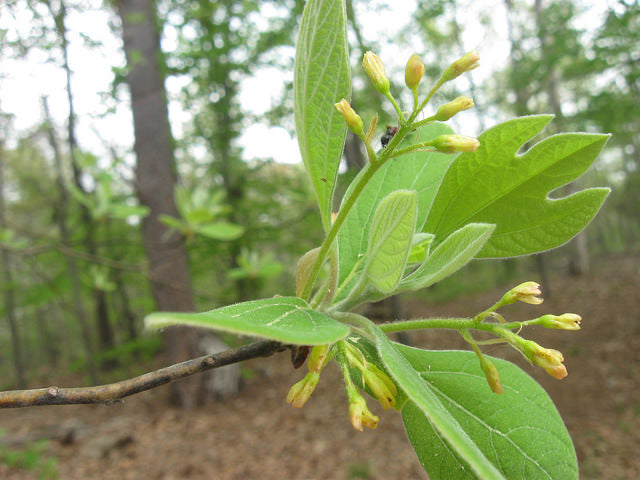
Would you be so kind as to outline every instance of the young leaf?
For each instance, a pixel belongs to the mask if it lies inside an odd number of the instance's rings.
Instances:
[[[145,327],[150,328],[160,328],[176,325],[187,325],[275,340],[288,344],[307,345],[320,345],[335,342],[345,337],[350,331],[347,326],[319,312],[312,310],[304,300],[296,297],[276,297],[240,303],[202,313],[163,312],[153,313],[145,318]]]
[[[479,138],[481,145],[477,152],[460,154],[447,172],[423,230],[436,235],[438,242],[468,223],[475,222],[496,224],[496,230],[479,255],[483,258],[520,256],[554,248],[568,241],[585,227],[597,212],[608,194],[609,188],[590,188],[560,199],[548,199],[549,192],[576,179],[592,164],[608,139],[608,135],[586,134],[577,133],[554,135],[536,144],[523,155],[517,155],[518,149],[542,130],[552,117],[547,115],[517,118],[498,125],[483,133]]]
[[[435,237],[433,234],[419,232],[415,234],[412,243],[412,247],[409,256],[408,263],[416,264],[417,263],[422,263],[426,259],[429,254],[431,244]]]
[[[490,390],[474,353],[459,351],[428,351],[397,345],[396,347],[430,386],[444,406],[462,427],[489,460],[509,479],[578,479],[578,469],[575,451],[568,433],[558,412],[547,394],[540,385],[515,365],[501,359],[491,358],[498,370],[504,390],[504,394],[496,395]],[[430,421],[420,409],[408,402],[401,411],[408,436],[423,466],[432,480],[443,479],[449,480],[473,478],[432,425]]]
[[[337,173],[346,136],[346,125],[342,116],[334,107],[335,103],[350,97],[350,74],[346,33],[346,9],[344,0],[308,0],[304,10],[297,46],[294,73],[294,90],[296,131],[303,161],[318,201],[324,228],[328,230],[330,223],[332,203]]]
[[[445,172],[456,156],[435,152],[413,152],[390,160],[376,173],[364,189],[346,219],[338,235],[340,274],[339,283],[341,290],[336,300],[344,299],[349,293],[350,285],[355,283],[364,266],[361,261],[367,249],[370,227],[375,210],[382,199],[393,191],[401,189],[415,190],[417,194],[417,213],[416,230],[421,230],[441,181]],[[421,128],[417,136],[411,138],[412,143],[430,140],[442,134],[453,133],[446,124],[436,123]],[[345,198],[350,194],[351,188],[345,193]]]
[[[368,263],[365,268],[369,281],[379,290],[383,293],[390,293],[397,287],[405,268],[413,239],[416,225],[417,203],[417,195],[415,191],[405,190],[397,190],[386,196],[380,203],[375,213],[371,227],[368,250],[366,255]]]
[[[222,222],[213,222],[195,227],[197,233],[211,239],[225,241],[233,240],[239,238],[244,233],[244,229],[242,226],[227,222],[220,221]]]
[[[496,467],[492,464],[451,414],[444,406],[430,385],[420,375],[398,349],[398,345],[392,343],[379,327],[363,317],[356,316],[362,320],[357,322],[373,337],[380,357],[399,389],[403,390],[408,398],[407,404],[412,404],[428,418],[428,422],[437,433],[437,437],[443,439],[450,451],[463,461],[463,465],[468,466],[473,473],[483,480],[499,479],[504,480],[505,478]],[[354,319],[355,314],[348,317]]]
[[[471,223],[466,225],[453,233],[437,246],[430,256],[410,275],[403,280],[400,285],[400,290],[415,290],[425,288],[440,281],[461,268],[474,258],[490,237],[496,225]]]

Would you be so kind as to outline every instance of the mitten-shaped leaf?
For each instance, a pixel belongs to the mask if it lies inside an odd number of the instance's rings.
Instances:
[[[460,154],[446,172],[423,231],[435,234],[437,243],[469,222],[496,224],[495,231],[480,253],[479,257],[508,257],[529,254],[561,246],[582,230],[596,214],[609,192],[609,188],[590,188],[559,199],[548,198],[548,193],[576,179],[591,165],[607,141],[609,135],[575,133],[554,135],[539,142],[522,155],[517,154],[518,149],[542,130],[553,117],[546,115],[517,118],[498,125],[483,133],[479,138],[481,145],[477,152]]]

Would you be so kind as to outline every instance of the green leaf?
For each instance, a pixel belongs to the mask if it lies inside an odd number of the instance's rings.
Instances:
[[[213,213],[210,209],[206,208],[198,208],[187,212],[185,218],[186,222],[190,224],[200,224],[210,222],[214,217]]]
[[[145,206],[139,205],[130,205],[123,203],[117,203],[109,205],[109,216],[113,218],[120,219],[126,219],[132,216],[136,216],[141,218],[146,217],[149,213],[149,208]]]
[[[335,109],[334,104],[350,97],[350,75],[346,29],[346,9],[344,0],[309,0],[305,6],[297,45],[294,74],[295,123],[298,140],[305,167],[311,181],[319,206],[324,228],[328,230],[330,223],[332,203],[338,169],[346,136],[346,124],[341,114]]]
[[[483,258],[520,256],[550,249],[564,244],[583,229],[596,214],[609,192],[608,188],[590,188],[560,199],[548,199],[549,192],[576,179],[591,165],[607,141],[609,135],[572,133],[551,136],[536,144],[523,155],[517,155],[518,149],[543,129],[553,116],[543,115],[517,118],[498,125],[483,133],[479,138],[481,145],[477,152],[460,154],[447,171],[424,228],[426,232],[434,233],[438,242],[469,222],[496,224],[496,230],[479,255]]]
[[[578,478],[578,469],[575,451],[570,437],[557,410],[548,395],[540,385],[514,364],[500,359],[491,358],[501,377],[504,393],[499,396],[491,392],[474,353],[458,351],[427,351],[396,345],[399,351],[421,375],[447,410],[492,463],[509,479],[558,479],[569,480]],[[432,480],[443,479],[450,480],[476,478],[468,471],[434,429],[429,420],[414,404],[407,403],[401,412],[407,433],[420,461]]]
[[[201,313],[160,312],[151,314],[145,318],[145,327],[150,328],[161,328],[174,325],[187,325],[208,328],[215,330],[275,340],[288,344],[309,345],[319,345],[336,342],[348,335],[350,329],[345,325],[313,309],[302,299],[295,297],[277,297],[240,303]]]
[[[183,232],[188,228],[187,224],[181,219],[176,218],[168,215],[161,214],[158,218],[160,222],[164,224],[173,229]]]
[[[197,233],[211,239],[225,241],[233,240],[239,238],[244,233],[244,229],[242,226],[226,222],[213,222],[208,224],[195,227]]]
[[[422,263],[427,257],[429,255],[430,247],[435,237],[433,234],[425,233],[416,233],[413,238],[412,247],[409,256],[408,263]]]
[[[474,258],[489,239],[496,225],[471,223],[466,225],[453,233],[437,246],[430,256],[410,275],[401,281],[400,290],[415,290],[425,288],[438,282],[461,268]]]
[[[368,263],[366,270],[369,281],[379,290],[384,293],[389,293],[395,290],[404,272],[413,239],[416,225],[417,205],[417,195],[415,191],[405,190],[398,190],[389,194],[381,201],[376,210],[371,227],[368,250],[366,255]]]
[[[339,283],[341,290],[336,300],[340,300],[347,296],[351,285],[355,283],[364,266],[361,261],[368,247],[369,231],[375,211],[382,198],[395,190],[404,189],[415,190],[417,194],[417,231],[421,230],[444,175],[456,155],[435,152],[413,152],[390,160],[377,172],[363,190],[348,216],[338,234],[340,273]],[[443,134],[453,133],[449,126],[441,123],[436,123],[421,128],[417,136],[411,138],[411,144],[429,140]],[[350,193],[355,180],[345,194],[345,199]]]
[[[376,344],[379,356],[399,388],[403,390],[409,400],[403,409],[410,403],[428,419],[427,423],[437,432],[436,436],[446,442],[447,448],[455,453],[462,460],[463,464],[483,480],[499,479],[504,480],[504,476],[499,471],[485,456],[452,415],[444,406],[429,383],[425,381],[398,349],[400,346],[392,343],[384,333],[376,325],[362,317],[358,316],[362,320],[361,324],[373,338]]]

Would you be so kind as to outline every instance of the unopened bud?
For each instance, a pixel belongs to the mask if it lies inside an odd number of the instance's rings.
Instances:
[[[389,409],[395,405],[395,396],[397,393],[397,389],[395,385],[386,374],[373,365],[369,364],[367,369],[362,371],[365,384],[368,385],[374,397],[380,402],[384,409]]]
[[[498,372],[494,364],[487,358],[481,355],[480,360],[480,364],[489,385],[492,391],[497,394],[501,394],[504,392],[499,376]]]
[[[537,324],[546,328],[573,330],[579,330],[580,328],[581,317],[579,315],[571,313],[566,313],[560,316],[552,315],[545,315],[539,318]]]
[[[359,431],[363,431],[363,426],[372,429],[376,429],[379,419],[379,418],[371,413],[367,406],[364,398],[359,393],[356,395],[352,395],[349,399],[349,414],[351,423],[354,428]]]
[[[363,61],[363,66],[367,74],[370,78],[376,90],[386,96],[390,91],[390,83],[386,75],[384,64],[380,58],[374,53],[370,51],[367,51],[364,56]]]
[[[564,359],[562,353],[556,350],[545,348],[532,341],[524,340],[522,344],[523,351],[526,357],[530,359],[535,364],[543,368],[548,374],[557,379],[560,380],[567,376],[567,372],[566,368],[562,363]]]
[[[537,296],[541,295],[540,284],[530,281],[529,282],[525,282],[513,288],[504,295],[501,302],[503,305],[512,304],[519,301],[531,304],[539,304],[543,303],[543,298]]]
[[[407,63],[405,70],[405,82],[408,88],[414,91],[418,86],[425,72],[425,67],[418,55],[412,54]]]
[[[473,107],[474,103],[472,99],[464,96],[461,96],[448,103],[441,106],[438,110],[435,116],[435,120],[443,122],[448,120],[461,111],[469,109]]]
[[[327,357],[329,350],[329,345],[320,345],[313,347],[309,356],[308,364],[308,368],[310,372],[320,372],[324,367]]]
[[[303,379],[292,386],[287,396],[286,401],[294,407],[296,408],[300,408],[307,402],[314,390],[320,378],[320,374],[314,371],[307,374]]]
[[[453,80],[465,72],[473,70],[479,66],[479,57],[478,52],[472,51],[452,63],[445,71],[442,75],[442,81],[448,81]]]
[[[480,145],[479,141],[476,138],[453,134],[448,134],[446,135],[441,135],[432,140],[432,145],[439,151],[444,153],[467,152],[473,152],[477,150]]]
[[[351,131],[357,135],[363,135],[363,122],[361,118],[353,109],[349,103],[346,99],[342,99],[341,101],[335,104],[336,109],[342,114],[348,127]]]

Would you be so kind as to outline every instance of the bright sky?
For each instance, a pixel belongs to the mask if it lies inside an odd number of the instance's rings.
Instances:
[[[73,73],[72,84],[78,118],[78,136],[81,147],[100,156],[109,157],[104,143],[114,147],[122,155],[132,150],[133,130],[126,89],[122,88],[117,91],[122,102],[115,102],[108,95],[113,79],[112,67],[123,67],[125,63],[120,40],[109,28],[114,18],[103,9],[101,0],[87,0],[92,7],[80,12],[70,12],[67,25],[69,31],[70,61]],[[42,120],[41,96],[47,96],[56,123],[62,127],[66,122],[68,108],[65,90],[65,76],[61,68],[47,61],[43,53],[33,52],[24,59],[14,60],[0,57],[0,112],[13,114],[13,129],[27,131]],[[493,65],[502,65],[508,62],[508,44],[504,35],[496,32],[505,32],[503,2],[495,0],[488,2],[470,2],[469,8],[460,9],[460,24],[465,25],[464,42],[465,50],[477,49],[480,53],[482,66],[472,73],[478,82],[490,75]],[[269,127],[265,124],[257,124],[246,129],[240,140],[246,159],[274,157],[278,161],[290,163],[300,161],[297,143],[284,128]],[[415,7],[415,0],[403,0],[401,8],[383,8],[380,1],[356,2],[357,16],[365,39],[379,40],[381,36],[391,36],[406,28]],[[293,75],[266,68],[243,82],[241,101],[243,107],[258,114],[267,110],[280,90],[283,81]],[[8,29],[7,41],[14,39],[16,30],[25,35],[29,30],[32,21],[26,9],[17,10],[18,16],[12,17],[5,6],[0,5],[0,29]],[[400,51],[392,44],[378,52],[390,72],[397,71],[397,84],[403,81],[402,71],[406,60],[413,51]],[[170,103],[170,120],[175,135],[179,137],[189,116],[175,101]],[[478,13],[489,8],[496,10],[491,19],[494,23],[490,30],[479,24]],[[170,97],[174,97],[184,85],[184,79],[170,78],[166,84]],[[102,43],[100,48],[89,48],[83,45],[82,34]],[[461,127],[464,134],[478,134],[477,126],[472,120]]]

